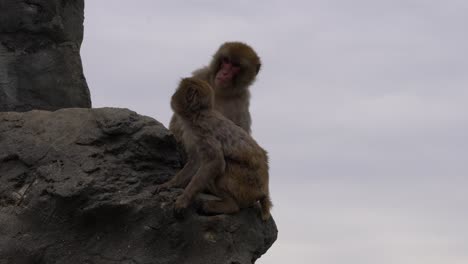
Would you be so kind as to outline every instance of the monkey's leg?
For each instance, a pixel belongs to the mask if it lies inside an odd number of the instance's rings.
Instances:
[[[235,199],[230,196],[231,195],[225,194],[219,198],[221,198],[221,200],[213,200],[203,201],[202,206],[202,210],[207,214],[230,214],[238,212],[240,209]]]

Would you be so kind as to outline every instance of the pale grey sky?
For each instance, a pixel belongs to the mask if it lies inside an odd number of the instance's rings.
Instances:
[[[339,264],[468,264],[468,14],[468,2],[464,0],[395,0],[241,1],[221,1],[87,0],[85,14],[85,34],[82,50],[84,69],[91,92],[94,107],[112,106],[128,108],[156,119],[167,125],[171,115],[169,99],[181,77],[189,76],[191,71],[208,63],[212,55],[222,42],[236,40],[243,41],[253,46],[263,60],[263,67],[252,89],[253,136],[270,152],[272,197],[275,205],[273,214],[279,229],[279,239],[257,263],[264,264],[302,263]]]

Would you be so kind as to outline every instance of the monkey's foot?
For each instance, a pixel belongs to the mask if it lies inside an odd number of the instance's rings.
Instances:
[[[180,217],[184,215],[184,213],[189,206],[191,201],[191,200],[187,195],[183,194],[181,194],[176,200],[174,204],[174,211],[175,215]]]
[[[206,214],[212,215],[219,214],[230,214],[238,212],[240,209],[235,200],[231,198],[226,198],[222,200],[214,200],[204,201],[201,207],[203,212]]]

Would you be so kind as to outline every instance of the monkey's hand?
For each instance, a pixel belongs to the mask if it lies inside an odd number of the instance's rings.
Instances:
[[[155,193],[159,193],[163,191],[165,191],[173,187],[171,182],[169,181],[167,182],[162,184],[156,185],[156,186],[153,192],[155,195]]]

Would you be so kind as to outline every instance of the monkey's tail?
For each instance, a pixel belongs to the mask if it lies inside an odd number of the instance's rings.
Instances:
[[[271,209],[273,205],[270,197],[269,194],[266,194],[261,200],[260,198],[261,212],[262,216],[262,220],[266,221],[267,220],[271,217],[270,212]]]

